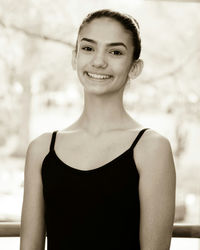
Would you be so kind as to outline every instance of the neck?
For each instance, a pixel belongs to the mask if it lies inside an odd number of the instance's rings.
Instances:
[[[117,93],[114,95],[100,95],[102,96],[87,94],[89,93],[85,92],[84,97],[85,102],[83,111],[81,116],[78,121],[79,126],[83,127],[84,129],[93,133],[98,134],[105,131],[116,129],[121,129],[119,128],[123,126],[123,123],[131,120],[130,116],[127,113],[124,108],[123,103],[123,93]]]

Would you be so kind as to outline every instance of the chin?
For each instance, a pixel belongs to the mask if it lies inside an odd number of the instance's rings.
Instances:
[[[89,87],[84,87],[84,90],[87,94],[99,96],[109,96],[114,95],[122,91],[123,91],[124,88],[113,88],[113,86],[110,86],[110,89],[107,85],[105,88],[101,87],[101,88],[94,87],[94,88],[91,87],[87,88]]]
[[[84,88],[84,91],[88,94],[93,95],[100,96],[110,93],[110,91],[106,89],[100,88]]]

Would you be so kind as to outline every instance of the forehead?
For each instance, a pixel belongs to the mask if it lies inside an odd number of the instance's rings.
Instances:
[[[106,17],[100,17],[102,18],[97,18],[93,20],[89,23],[84,25],[79,35],[80,39],[84,37],[98,41],[103,41],[106,43],[119,42],[123,42],[128,44],[131,43],[132,45],[132,39],[131,32],[124,28],[124,26],[118,21],[112,18]]]

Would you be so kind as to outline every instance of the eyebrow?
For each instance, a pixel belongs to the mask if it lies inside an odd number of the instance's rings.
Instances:
[[[127,47],[124,43],[120,42],[116,42],[114,43],[108,43],[107,46],[122,46],[126,48],[127,50]],[[95,40],[87,38],[82,38],[81,41],[86,41],[94,44],[98,44],[97,43]]]

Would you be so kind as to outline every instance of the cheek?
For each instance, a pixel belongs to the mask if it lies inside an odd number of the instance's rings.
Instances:
[[[91,59],[87,56],[82,55],[78,55],[77,60],[77,67],[78,69],[82,69],[89,64],[90,60]]]
[[[77,68],[77,73],[80,74],[80,70],[81,72],[84,68],[84,62],[81,58],[77,58],[77,66],[76,70]]]
[[[116,65],[115,71],[116,71],[118,75],[122,78],[126,78],[128,76],[131,66],[130,67],[130,62],[124,61],[123,60],[120,64]]]

